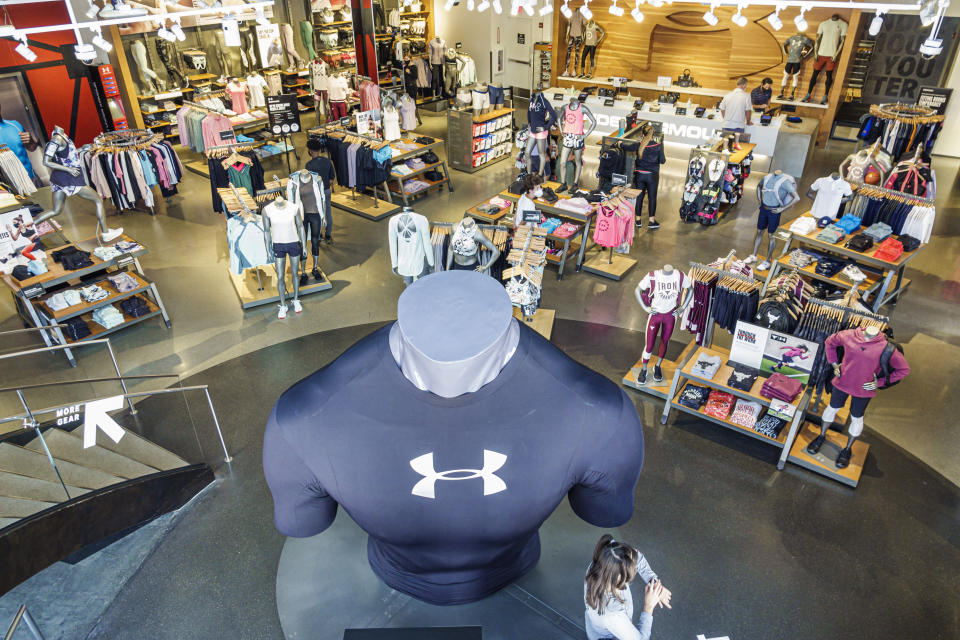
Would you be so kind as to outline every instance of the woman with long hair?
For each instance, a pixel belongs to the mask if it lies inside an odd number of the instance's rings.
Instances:
[[[615,541],[611,535],[605,533],[596,545],[592,561],[585,578],[584,597],[586,607],[585,622],[588,640],[648,640],[651,635],[653,610],[658,606],[670,608],[671,592],[663,586],[641,553],[627,544]],[[644,606],[636,626],[633,622],[633,600],[629,585],[639,573],[645,584]]]

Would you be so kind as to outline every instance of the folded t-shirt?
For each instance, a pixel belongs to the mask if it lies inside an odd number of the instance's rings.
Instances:
[[[688,384],[684,389],[679,398],[678,402],[683,405],[695,409],[699,409],[706,402],[712,389],[703,386]]]
[[[701,355],[693,366],[691,372],[696,376],[708,379],[712,379],[722,363],[722,359],[718,356]]]
[[[732,372],[727,382],[729,386],[739,390],[747,392],[751,390],[759,374],[758,370],[754,368],[739,364],[735,364]]]

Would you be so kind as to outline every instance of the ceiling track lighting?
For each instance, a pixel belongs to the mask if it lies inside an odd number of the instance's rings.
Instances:
[[[937,4],[937,9],[933,19],[930,21],[931,29],[929,36],[918,48],[919,53],[925,58],[932,58],[943,52],[943,41],[938,35],[946,9],[949,5],[949,0],[939,0]]]
[[[648,0],[648,4],[652,6],[653,7],[658,8],[663,7],[665,3],[664,0]]]
[[[21,35],[17,38],[21,41],[15,48],[15,50],[18,54],[29,62],[35,61],[38,55],[29,47],[26,35]]]
[[[621,7],[616,5],[617,0],[612,0],[612,3],[608,10],[610,14],[618,17],[622,17],[626,11]]]
[[[572,18],[573,12],[568,5],[568,0],[564,0],[564,2],[560,10],[562,15],[568,20]]]
[[[544,6],[540,8],[539,13],[540,16],[545,16],[551,14],[553,11],[553,0],[545,0]]]
[[[100,49],[105,53],[110,53],[113,48],[112,44],[103,38],[101,30],[98,26],[97,28],[90,28],[93,35],[92,42],[96,47]]]
[[[467,10],[472,12],[475,8],[475,4],[474,0],[467,0]]]
[[[804,17],[807,7],[801,5],[800,12],[794,19],[794,23],[798,31],[802,32],[806,31],[808,27],[808,23]]]
[[[490,3],[489,0],[482,0],[478,6],[476,8],[477,11],[482,13],[483,12],[490,7]]]
[[[779,15],[780,11],[785,7],[781,4],[777,4],[775,10],[776,11],[768,16],[767,20],[771,27],[774,31],[778,31],[782,29],[783,23]]]
[[[719,19],[714,12],[717,6],[716,4],[711,4],[709,10],[703,14],[702,18],[709,26],[715,26],[719,23]]]
[[[746,26],[748,22],[747,18],[742,14],[742,5],[738,4],[736,13],[731,19],[734,24],[742,28]]]
[[[531,18],[534,14],[534,0],[530,0],[532,1],[527,1],[523,2],[522,8],[526,14]]]
[[[456,0],[446,0],[445,4],[444,5],[444,10],[449,12],[452,8],[454,6],[460,3]]]
[[[502,14],[503,9],[502,8],[501,0],[492,0],[492,5],[494,13],[498,15]]]
[[[584,0],[584,3],[579,9],[580,12],[587,21],[593,19],[593,12],[589,8],[588,4],[590,0]]]
[[[879,9],[878,9],[868,28],[868,34],[872,37],[876,37],[879,33],[882,27],[883,23],[883,12]]]
[[[639,7],[642,0],[636,0],[635,7],[631,12],[631,17],[638,23],[642,22],[644,18],[644,14],[640,11]]]

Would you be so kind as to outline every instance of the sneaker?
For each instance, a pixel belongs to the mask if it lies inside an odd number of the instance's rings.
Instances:
[[[302,273],[299,278],[299,286],[303,287],[307,285],[308,283],[308,277],[306,273]]]
[[[642,220],[642,218],[638,216],[635,221],[635,225],[636,229],[641,229],[643,225]]]
[[[654,369],[653,378],[654,382],[663,382],[663,376],[661,367],[659,365],[655,365]]]
[[[820,103],[822,105],[827,105],[828,103],[828,97],[826,96],[824,96]]]
[[[557,194],[565,192],[568,188],[566,184],[565,183],[555,190]]]
[[[858,284],[866,280],[866,276],[860,268],[853,264],[848,264],[841,272],[841,276],[854,283]]]
[[[652,230],[654,229],[658,229],[660,226],[659,222],[655,219],[654,218],[650,218],[648,222],[648,228]]]
[[[315,266],[311,272],[312,277],[317,281],[321,280],[323,277],[320,271],[317,267],[316,268]]]
[[[101,238],[103,242],[110,242],[123,234],[123,228],[119,228],[113,229],[109,228],[101,234]]]
[[[771,263],[767,260],[765,260],[759,264],[756,268],[759,271],[767,271],[771,268]]]
[[[755,263],[758,259],[756,255],[754,254],[749,255],[744,261],[744,264],[748,264],[747,265]]]
[[[785,100],[786,98],[784,94],[782,93],[781,93],[775,98],[778,100]]]
[[[811,94],[809,93],[804,96],[804,98],[800,101],[805,102],[810,102],[811,100]]]
[[[646,380],[647,374],[646,368],[642,368],[639,373],[637,377],[637,382],[642,385],[646,384]]]
[[[293,299],[293,307],[294,311],[298,314],[302,312],[302,306],[301,302],[297,299]]]
[[[286,305],[279,305],[278,319],[285,319],[287,315],[288,310],[288,306]]]
[[[327,244],[333,244],[333,240],[331,236],[326,236],[324,239]]]
[[[818,453],[821,447],[825,441],[825,435],[819,435],[807,446],[806,450],[808,454],[814,454]]]
[[[846,447],[840,451],[835,462],[836,468],[841,469],[845,468],[849,465],[852,455],[852,451],[850,447]]]

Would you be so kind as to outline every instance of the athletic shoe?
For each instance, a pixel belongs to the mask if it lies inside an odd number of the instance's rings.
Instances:
[[[808,454],[814,454],[818,453],[821,447],[825,441],[825,435],[820,435],[812,441],[807,447],[806,450]]]
[[[326,236],[324,239],[327,244],[333,244],[333,240],[331,236]]]
[[[308,277],[306,273],[302,273],[300,276],[299,281],[299,286],[303,287],[307,285],[308,283]]]
[[[652,230],[657,229],[661,226],[660,225],[654,218],[650,218],[648,222],[648,229]]]
[[[301,302],[297,299],[293,299],[293,308],[296,314],[297,313],[301,313],[302,311],[302,306]]]
[[[103,242],[110,242],[123,234],[123,228],[119,228],[113,229],[109,228],[104,232],[102,233],[101,238]]]
[[[279,305],[278,319],[285,319],[287,315],[288,310],[288,306],[286,305]]]
[[[641,229],[643,225],[642,222],[642,218],[638,216],[637,216],[635,221],[635,225],[636,229]]]
[[[744,261],[744,264],[748,264],[746,265],[752,264],[757,261],[758,257],[754,254],[749,255]]]
[[[775,98],[778,100],[785,100],[786,98],[784,94],[782,93]]]
[[[837,457],[835,464],[838,469],[846,468],[849,464],[852,456],[852,451],[850,447],[846,447],[840,451]]]
[[[663,376],[661,368],[659,365],[655,365],[654,369],[653,378],[654,382],[663,382]]]
[[[826,96],[824,96],[820,103],[822,105],[827,105],[828,103],[828,97]]]
[[[800,101],[805,102],[810,102],[811,100],[811,94],[809,93],[804,96],[804,98]]]
[[[640,372],[637,377],[638,384],[645,385],[646,383],[646,379],[647,373],[646,368],[642,368]]]
[[[314,280],[318,281],[322,279],[322,275],[320,271],[317,267],[314,267],[312,271],[311,272],[312,277],[313,275]]]
[[[771,268],[771,263],[767,260],[765,260],[759,264],[756,269],[759,271],[767,271]]]
[[[559,194],[565,192],[568,188],[566,184],[561,184],[561,186],[555,190],[555,193]]]

